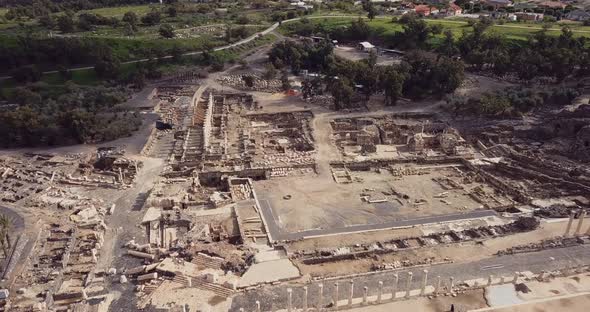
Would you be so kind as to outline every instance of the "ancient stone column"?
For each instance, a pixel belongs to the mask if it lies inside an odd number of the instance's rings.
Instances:
[[[261,312],[261,308],[260,301],[257,300],[256,303],[256,312]]]
[[[413,273],[412,272],[408,272],[408,276],[406,286],[406,292],[405,297],[408,298],[410,297],[411,286],[413,277]]]
[[[292,289],[290,288],[288,288],[287,291],[288,296],[287,309],[288,312],[292,312]]]
[[[317,309],[320,310],[323,308],[323,284],[320,283],[318,286],[318,305]]]
[[[423,276],[421,288],[421,295],[424,295],[425,293],[427,282],[428,274],[428,270],[424,269],[426,270],[423,270]]]
[[[349,283],[350,283],[350,290],[348,299],[348,303],[349,307],[351,307],[353,302],[354,284],[354,280],[351,279]]]
[[[189,276],[185,276],[186,280],[186,287],[190,288],[191,286],[192,288],[192,278]]]
[[[394,275],[394,279],[392,291],[392,295],[391,299],[394,300],[396,297],[397,290],[398,288],[399,276],[396,272]]]
[[[363,305],[366,305],[367,303],[368,292],[368,288],[369,287],[365,286],[363,288]]]
[[[492,285],[493,281],[493,275],[489,275],[488,280],[487,286],[488,286]]]
[[[568,223],[565,231],[564,236],[567,237],[569,236],[569,232],[571,228],[574,218],[575,213],[573,212],[575,211],[570,211],[570,214]]]
[[[541,271],[540,275],[539,273],[538,279],[543,280],[545,279],[545,274],[547,273],[543,270],[544,271]]]
[[[435,288],[435,294],[438,294],[440,290],[441,284],[442,281],[441,276],[437,276],[437,280]]]
[[[449,291],[452,292],[453,292],[454,288],[454,277],[450,277]]]
[[[582,227],[584,219],[586,215],[586,210],[582,210],[581,214],[580,214],[577,226],[575,233],[576,236],[580,235],[580,234]]]
[[[303,310],[304,312],[308,310],[308,287],[306,286],[303,287],[304,292],[303,305]]]
[[[338,307],[339,291],[339,287],[338,283],[334,283],[334,292],[333,296],[334,304],[334,308],[337,309]]]
[[[518,272],[515,272],[513,279],[513,283],[516,284],[518,280],[518,274],[519,276]]]
[[[378,282],[379,287],[378,288],[378,292],[377,303],[379,303],[379,305],[382,301],[383,287],[383,282],[381,281]]]

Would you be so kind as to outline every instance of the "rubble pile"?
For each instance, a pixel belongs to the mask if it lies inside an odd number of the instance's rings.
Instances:
[[[521,220],[504,225],[497,225],[459,231],[451,231],[442,233],[438,233],[420,237],[402,239],[365,244],[358,244],[350,246],[333,249],[304,250],[292,252],[292,258],[299,259],[305,264],[315,264],[370,257],[377,255],[390,253],[405,250],[415,249],[423,247],[471,241],[479,241],[492,238],[509,235],[519,232],[534,230],[530,227],[523,228],[522,223],[529,223]]]
[[[264,79],[259,77],[255,75],[231,75],[227,76],[223,76],[217,79],[221,84],[229,86],[240,90],[255,91],[274,93],[282,92],[282,86],[281,81],[277,79],[269,80]],[[252,81],[250,86],[248,80]]]

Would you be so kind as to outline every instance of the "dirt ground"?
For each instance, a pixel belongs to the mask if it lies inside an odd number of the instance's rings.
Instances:
[[[453,168],[439,168],[423,175],[410,175],[397,178],[386,172],[379,174],[372,172],[352,172],[353,180],[359,181],[341,185],[330,179],[320,179],[316,176],[292,177],[256,182],[255,187],[260,198],[268,200],[283,229],[290,232],[321,228],[337,228],[360,224],[376,224],[394,220],[409,219],[426,216],[449,214],[483,208],[481,204],[471,198],[462,190],[445,190],[433,179],[449,177],[456,173]],[[363,196],[387,199],[385,205],[373,204],[362,200]],[[408,198],[402,198],[392,195],[392,190],[401,194],[405,194]],[[441,193],[448,193],[445,198],[438,198]],[[292,197],[287,200],[283,197],[288,195]]]
[[[590,294],[584,294],[570,297],[539,302],[529,303],[508,307],[485,310],[485,311],[496,312],[552,312],[557,311],[580,312],[584,312],[588,311],[588,307],[590,304]]]
[[[392,303],[377,305],[371,305],[366,307],[356,308],[349,311],[357,312],[380,312],[401,311],[424,312],[437,312],[450,311],[451,304],[463,311],[487,307],[482,290],[478,290],[476,291],[471,291],[456,297],[441,296],[433,299],[421,298],[413,300],[401,301],[397,301]]]
[[[372,264],[382,264],[408,260],[414,262],[430,259],[437,261],[449,260],[455,262],[468,262],[480,260],[494,256],[497,252],[516,245],[523,245],[562,235],[566,225],[565,219],[563,222],[543,223],[537,230],[488,240],[481,244],[473,243],[465,243],[401,251],[372,258],[359,259],[312,265],[307,265],[296,260],[296,264],[304,276],[308,274],[312,276],[334,276],[367,272],[371,270]],[[380,239],[392,237],[391,239],[404,235],[411,234],[412,229],[376,232]],[[336,236],[328,238],[333,242],[341,241],[346,242],[355,241],[347,236]],[[377,236],[370,233],[353,234],[364,239],[364,244]],[[330,242],[324,238],[313,239],[312,243],[320,246],[327,246]],[[291,247],[305,248],[308,240],[292,243]]]
[[[361,51],[353,47],[340,45],[334,48],[334,53],[338,56],[345,59],[356,61],[369,58],[369,53]],[[388,54],[380,54],[377,58],[377,65],[390,65],[399,63],[401,61],[401,57]]]

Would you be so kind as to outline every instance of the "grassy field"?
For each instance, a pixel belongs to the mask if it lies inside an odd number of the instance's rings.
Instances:
[[[519,40],[526,40],[528,37],[541,29],[542,24],[511,23],[507,23],[503,25],[493,25],[488,31],[505,35],[508,39]],[[390,17],[381,17],[370,21],[367,20],[368,24],[378,33],[382,36],[387,36],[402,30],[402,24],[392,22]],[[330,30],[341,27],[348,26],[352,20],[357,19],[358,15],[348,17],[312,18],[308,19],[315,24],[322,24],[325,29]],[[460,36],[464,30],[470,31],[471,29],[466,21],[442,19],[425,19],[428,24],[440,24],[446,29],[451,30],[456,36]],[[568,24],[575,37],[590,37],[590,26],[583,26],[578,23],[573,24]],[[559,35],[564,25],[556,24],[549,29],[548,33],[554,35]],[[288,34],[290,31],[290,23],[284,23],[281,27],[281,32]]]
[[[133,5],[129,6],[112,7],[93,9],[91,10],[79,11],[78,14],[86,12],[93,13],[108,17],[122,17],[126,12],[131,11],[135,12],[138,15],[144,15],[152,10],[152,7],[159,7],[159,5]]]
[[[257,38],[249,43],[221,51],[212,52],[225,62],[234,63],[240,56],[244,56],[249,54],[258,47],[275,42],[278,38],[273,35],[268,35]],[[96,75],[94,69],[86,69],[82,70],[72,71],[72,82],[81,85],[97,85],[102,82]],[[194,58],[198,56],[184,56],[181,58],[182,62],[178,64],[171,62],[163,62],[156,67],[165,75],[168,75],[188,66],[190,67],[194,66]],[[62,85],[66,82],[59,73],[43,74],[41,81],[45,83],[57,86]],[[13,79],[1,80],[0,87],[0,93],[7,94],[13,91],[18,85]],[[126,74],[137,68],[138,63],[126,64],[121,65],[121,71]]]

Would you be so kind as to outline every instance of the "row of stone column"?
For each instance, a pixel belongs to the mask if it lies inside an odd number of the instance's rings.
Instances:
[[[575,232],[572,234],[575,236],[581,235],[581,232],[584,220],[587,213],[586,210],[582,210],[580,213],[577,226]],[[570,212],[569,220],[565,231],[564,236],[567,237],[571,236],[570,233],[569,233],[573,224],[576,212],[572,209]],[[590,235],[590,226],[585,233],[585,235]]]
[[[408,272],[404,295],[397,298],[399,277],[398,273],[395,273],[389,302],[399,298],[410,298],[412,289],[413,272]],[[350,289],[348,293],[348,299],[346,305],[339,306],[340,295],[339,290],[339,283],[334,283],[334,287],[332,296],[333,304],[332,309],[337,311],[339,307],[344,308],[351,308],[353,305],[354,280],[350,280]],[[302,311],[307,311],[311,308],[315,308],[316,312],[324,309],[324,286],[321,282],[318,286],[318,300],[315,307],[309,305],[308,300],[308,286],[303,287],[304,292],[303,297],[303,304],[301,308]],[[376,304],[384,303],[383,294],[384,282],[378,281],[378,292],[376,300],[369,302],[368,287],[364,285],[363,290],[361,305]],[[293,289],[287,288],[287,312],[292,312],[296,309],[293,304]],[[428,293],[434,295],[440,294],[443,291],[442,278],[437,275],[433,292]],[[428,281],[428,270],[423,270],[422,281],[420,291],[420,295],[426,295],[426,289]],[[512,280],[508,280],[504,277],[500,276],[499,284],[503,284],[507,282],[513,283],[517,283],[519,274],[515,273]],[[455,288],[455,281],[453,276],[449,278],[447,291],[453,292]],[[474,284],[474,287],[483,286],[489,286],[494,284],[494,276],[489,274],[486,285]],[[256,308],[255,312],[262,312],[260,302],[256,300]],[[545,270],[539,274],[539,278],[543,279],[546,274]],[[240,312],[244,312],[244,308],[240,308]],[[274,312],[274,306],[271,312]]]

